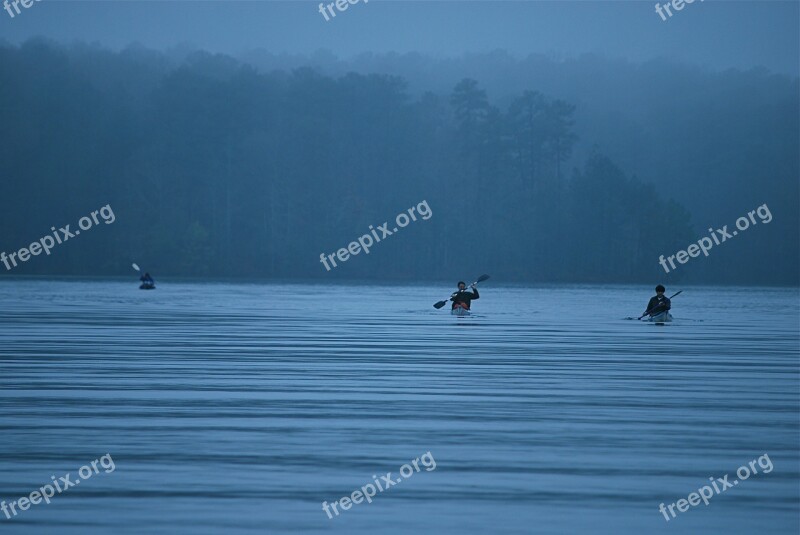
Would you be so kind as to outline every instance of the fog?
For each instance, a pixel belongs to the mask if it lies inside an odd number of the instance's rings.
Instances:
[[[722,284],[795,284],[799,283],[798,158],[798,2],[694,2],[661,18],[651,2],[356,2],[340,12],[307,2],[64,2],[44,0],[11,17],[0,10],[4,43],[0,49],[0,127],[6,141],[0,149],[0,250],[11,253],[104,206],[112,206],[116,219],[51,252],[0,268],[2,275],[120,275],[135,260],[169,276],[343,279],[441,279],[468,270],[520,282],[634,282],[658,280]],[[399,214],[424,202],[431,212],[379,240],[372,231],[385,223],[394,230]],[[358,239],[368,235],[373,243],[369,252]],[[360,242],[359,254],[346,248]]]
[[[135,42],[161,50],[186,44],[213,51],[235,55],[258,47],[277,53],[311,54],[323,49],[346,59],[361,53],[414,52],[441,57],[457,57],[468,52],[484,52],[501,49],[521,58],[533,53],[565,58],[589,52],[638,62],[665,57],[715,69],[763,67],[775,72],[798,75],[798,2],[789,1],[695,1],[666,21],[660,20],[651,1],[516,1],[381,1],[359,2],[327,23],[318,10],[319,2],[234,1],[100,2],[45,0],[12,19],[1,13],[2,37],[17,45],[32,36],[44,35],[67,43],[73,40],[97,42],[117,50]]]

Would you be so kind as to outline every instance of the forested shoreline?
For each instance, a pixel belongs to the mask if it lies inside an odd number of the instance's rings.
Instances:
[[[798,284],[798,207],[797,102],[786,96],[798,82],[757,72],[736,74],[754,89],[735,93],[727,78],[714,73],[693,73],[704,82],[704,95],[717,83],[714,108],[689,99],[690,111],[674,112],[687,121],[676,125],[661,104],[609,121],[577,95],[554,94],[534,85],[498,99],[490,98],[483,80],[464,76],[447,92],[411,92],[406,79],[390,74],[326,74],[309,67],[265,72],[238,59],[199,51],[180,59],[135,46],[117,53],[89,45],[64,46],[36,39],[18,47],[0,46],[0,124],[5,140],[0,149],[0,249],[9,252],[28,245],[53,227],[73,222],[99,205],[111,204],[117,221],[7,274],[120,275],[135,261],[161,276],[207,277],[423,280],[463,277],[488,270],[501,280],[523,282],[698,282],[728,284]],[[625,151],[625,134],[667,124],[677,137],[663,140],[663,150],[672,151],[676,170],[688,160],[698,172],[734,162],[727,184],[710,179],[707,192],[713,218],[698,213],[698,199],[673,199],[663,193],[663,170],[631,173],[614,156]],[[659,254],[673,254],[707,232],[705,226],[731,224],[744,203],[748,209],[768,202],[775,221],[666,276],[658,263]],[[320,253],[331,252],[424,199],[434,215],[328,273],[319,261]],[[749,100],[745,110],[762,109],[761,126],[751,129],[741,99]],[[614,77],[613,64],[597,60],[598,78]]]

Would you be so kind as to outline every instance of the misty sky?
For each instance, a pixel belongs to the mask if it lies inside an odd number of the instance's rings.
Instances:
[[[655,1],[474,1],[372,0],[366,4],[359,2],[327,23],[317,9],[319,2],[293,1],[97,1],[41,0],[12,19],[5,11],[0,11],[0,39],[17,44],[33,36],[43,35],[65,43],[75,40],[100,43],[116,50],[136,41],[152,48],[165,49],[187,43],[212,51],[236,54],[260,46],[272,52],[311,53],[324,48],[343,58],[363,52],[418,51],[439,57],[504,49],[519,57],[538,52],[560,58],[589,52],[641,61],[657,57],[667,57],[719,69],[737,67],[745,69],[760,65],[777,72],[799,75],[800,1],[697,0],[665,22],[654,12]]]

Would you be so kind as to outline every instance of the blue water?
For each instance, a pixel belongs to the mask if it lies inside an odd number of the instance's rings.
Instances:
[[[0,500],[13,501],[64,475],[110,453],[115,470],[97,474],[8,520],[0,512],[0,534],[406,533],[795,534],[800,532],[800,298],[797,289],[687,287],[674,302],[674,323],[661,326],[623,319],[641,314],[651,294],[650,287],[503,287],[488,280],[470,318],[455,318],[430,306],[450,293],[450,287],[217,284],[160,283],[158,291],[141,292],[133,282],[0,281]],[[657,507],[675,502],[716,479],[766,454],[774,469],[759,473],[666,522]],[[402,465],[428,453],[436,462],[435,470],[424,468],[377,496],[330,519],[322,508],[390,472],[395,480]]]

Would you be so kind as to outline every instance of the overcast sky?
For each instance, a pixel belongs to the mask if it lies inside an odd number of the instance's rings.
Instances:
[[[318,11],[319,2],[293,1],[117,1],[41,0],[12,19],[6,11],[0,11],[0,38],[17,44],[29,37],[43,35],[65,43],[75,40],[101,43],[116,50],[136,41],[157,50],[188,43],[213,51],[236,54],[259,46],[274,52],[309,53],[324,48],[343,58],[362,52],[417,51],[437,56],[451,56],[502,48],[519,57],[536,52],[565,58],[588,52],[640,61],[658,57],[667,57],[719,69],[732,67],[747,68],[762,65],[773,71],[797,75],[800,68],[800,1],[695,0],[664,22],[655,11],[655,0],[579,1],[481,1],[371,0],[366,4],[361,0],[327,22]]]

